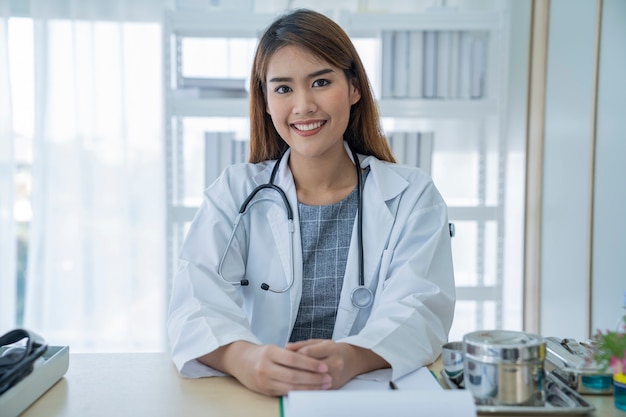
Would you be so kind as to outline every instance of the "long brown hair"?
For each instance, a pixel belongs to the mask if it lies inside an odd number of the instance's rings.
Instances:
[[[301,47],[333,66],[343,70],[349,82],[354,82],[361,95],[360,100],[351,107],[349,123],[343,138],[356,153],[372,155],[382,160],[391,162],[395,161],[381,128],[378,111],[369,82],[362,63],[351,40],[339,25],[329,18],[315,11],[304,9],[300,9],[284,15],[273,22],[261,37],[253,63],[250,81],[250,156],[249,161],[254,163],[266,160],[277,159],[288,147],[276,130],[266,109],[266,97],[267,89],[266,80],[268,65],[273,54],[281,48],[288,45]]]

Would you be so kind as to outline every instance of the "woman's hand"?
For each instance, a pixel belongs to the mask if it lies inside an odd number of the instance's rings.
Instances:
[[[337,343],[331,340],[319,339],[311,339],[309,340],[291,343],[286,346],[287,350],[303,354],[311,358],[319,359],[328,366],[328,372],[332,378],[332,383],[331,388],[335,389],[343,386],[351,379],[357,375],[377,369],[385,368],[389,367],[388,362],[370,350],[345,343]]]
[[[266,395],[275,396],[284,395],[293,390],[312,390],[329,389],[333,385],[328,366],[324,361],[296,351],[285,349],[272,345],[258,345],[242,341],[237,341],[220,348],[200,358],[200,362],[233,376],[249,389]]]

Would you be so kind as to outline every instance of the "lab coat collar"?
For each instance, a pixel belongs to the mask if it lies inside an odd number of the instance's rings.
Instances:
[[[382,165],[388,163],[371,156],[357,154],[361,168],[370,167],[371,173],[375,179],[376,185],[384,184],[384,187],[377,186],[378,192],[382,201],[388,201],[399,195],[407,186],[408,182],[394,170],[382,169]],[[347,143],[344,140],[344,146],[351,159],[354,163],[350,149]]]
[[[280,159],[280,163],[274,183],[283,189],[288,196],[291,191],[295,191],[295,186],[291,172],[288,166],[290,151],[289,147]],[[257,186],[259,185],[268,183],[271,176],[271,173],[275,165],[276,160],[266,161],[266,167],[255,175],[253,179]]]

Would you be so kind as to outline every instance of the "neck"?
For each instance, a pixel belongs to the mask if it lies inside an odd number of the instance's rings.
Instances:
[[[357,176],[354,164],[348,155],[344,151],[336,157],[327,157],[323,159],[305,159],[305,158],[294,160],[292,155],[289,162],[296,187],[298,199],[301,203],[312,205],[325,205],[335,203],[345,198],[353,189],[357,182]]]

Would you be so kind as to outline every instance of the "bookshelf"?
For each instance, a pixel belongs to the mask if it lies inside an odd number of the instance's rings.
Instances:
[[[341,13],[340,23],[353,39],[366,38],[379,40],[378,79],[373,81],[381,115],[388,122],[383,124],[391,141],[398,132],[410,136],[429,135],[432,153],[430,172],[448,203],[450,221],[456,224],[457,234],[453,242],[457,283],[457,299],[461,302],[474,303],[475,326],[500,328],[502,324],[503,275],[504,252],[503,248],[505,211],[504,204],[506,165],[505,137],[508,51],[508,18],[503,11],[461,12],[453,10],[437,10],[416,14]],[[474,154],[474,161],[467,175],[474,178],[471,196],[457,197],[446,168],[456,160],[441,155],[452,155],[459,150]],[[449,124],[456,124],[460,128],[451,131]],[[485,320],[488,315],[494,316],[493,321]],[[404,163],[406,158],[398,158]]]
[[[372,13],[338,12],[335,19],[353,39],[370,39],[378,46],[375,73],[378,77],[372,80],[385,130],[400,162],[418,165],[430,172],[449,205],[449,216],[458,231],[453,243],[455,266],[459,264],[457,296],[460,301],[475,302],[474,316],[479,320],[494,312],[494,327],[500,327],[502,312],[504,209],[504,179],[506,171],[505,142],[508,28],[508,17],[501,11],[461,12],[445,10],[419,13]],[[202,189],[218,171],[205,166],[219,153],[210,151],[211,137],[233,137],[239,156],[246,133],[219,130],[210,132],[200,129],[196,139],[202,146],[197,154],[205,157],[195,176],[202,179],[190,193],[187,179],[186,136],[190,119],[230,120],[241,125],[239,132],[247,132],[248,100],[239,94],[216,96],[186,89],[182,46],[185,38],[229,38],[256,39],[275,15],[253,13],[168,11],[163,23],[165,118],[165,139],[167,190],[167,261],[168,287],[174,271],[178,250],[199,202],[188,195],[201,196]],[[464,58],[464,40],[478,44],[480,83],[479,94],[461,93],[461,87],[472,76],[457,70],[437,82],[438,68],[461,68]],[[451,180],[445,173],[454,159],[447,159],[446,155],[469,150],[474,154],[469,172]],[[439,49],[427,51],[427,37],[434,37],[443,47],[445,57],[438,57]],[[455,196],[455,182],[462,183],[457,188],[472,189],[471,195]],[[236,162],[222,143],[219,154]],[[428,70],[423,64],[428,55],[435,65]],[[427,76],[434,80],[429,93],[425,81]],[[399,61],[390,57],[404,52],[406,56]],[[474,179],[471,185],[462,186],[467,176]]]
[[[163,19],[163,63],[164,125],[166,188],[166,265],[168,298],[177,257],[187,229],[199,205],[202,191],[216,176],[225,163],[238,162],[245,158],[241,156],[242,140],[246,127],[240,125],[248,116],[247,94],[241,87],[245,87],[245,74],[250,68],[240,69],[234,77],[231,73],[206,76],[186,73],[185,45],[189,42],[214,39],[223,44],[236,40],[255,42],[261,32],[273,20],[273,15],[248,13],[233,11],[197,11],[187,10],[166,10]],[[204,49],[206,67],[223,60],[223,56],[214,56],[210,48]],[[215,158],[223,159],[217,168]],[[208,119],[204,124],[198,122]],[[229,141],[233,146],[224,143]]]

